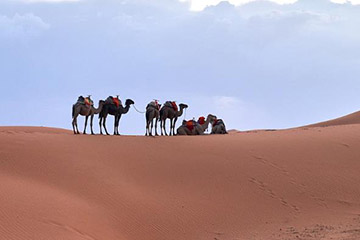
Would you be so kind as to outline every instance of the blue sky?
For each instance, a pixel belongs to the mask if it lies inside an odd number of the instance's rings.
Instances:
[[[148,102],[155,98],[161,101],[174,100],[188,104],[187,118],[197,117],[211,113],[224,119],[228,127],[242,130],[260,128],[287,128],[316,122],[340,116],[359,110],[360,100],[360,17],[360,6],[356,0],[340,4],[324,0],[278,1],[255,1],[235,0],[228,2],[197,0],[81,0],[77,1],[1,0],[0,5],[0,74],[1,84],[0,107],[4,114],[0,119],[0,125],[29,125],[71,128],[71,107],[79,95],[91,94],[96,102],[110,95],[120,95],[122,99],[130,98],[134,100],[137,108],[143,110]],[[144,117],[133,109],[121,119],[121,134],[143,134],[145,129]],[[113,120],[111,116],[107,123],[111,130]],[[98,121],[96,117],[94,126],[98,133]],[[79,118],[79,126],[83,127],[83,118]]]

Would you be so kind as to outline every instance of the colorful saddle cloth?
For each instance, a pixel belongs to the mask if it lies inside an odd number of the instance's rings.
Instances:
[[[90,106],[94,105],[93,101],[89,98],[91,97],[86,97],[85,100],[85,104],[89,106]]]
[[[171,102],[171,104],[174,110],[177,111],[178,111],[178,108],[175,102]]]
[[[193,131],[194,127],[195,129],[196,122],[192,120],[188,120],[190,121],[186,121],[186,123],[185,123],[187,128],[191,131]]]
[[[120,106],[120,99],[113,97],[113,101],[117,108],[118,107]]]
[[[156,108],[154,109],[160,110],[160,106],[161,106],[158,102],[157,100],[150,102],[147,106],[146,108],[151,108],[149,107],[154,108]]]
[[[117,97],[115,97],[109,96],[106,100],[105,102],[108,104],[112,104],[116,106],[117,107],[119,107],[121,104],[122,106],[122,104],[121,100]]]
[[[178,111],[178,108],[176,102],[172,101],[168,101],[163,105],[165,106],[173,108],[175,111]]]
[[[79,96],[78,100],[77,101],[78,103],[90,106],[94,105],[94,104],[90,97],[86,97],[84,98],[83,96]]]
[[[203,117],[199,117],[198,122],[201,126],[202,125],[205,123],[205,117],[201,116]]]

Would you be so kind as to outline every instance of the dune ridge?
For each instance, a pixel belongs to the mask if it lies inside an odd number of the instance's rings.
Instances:
[[[358,185],[360,181],[360,124],[291,129],[278,131],[234,132],[225,136],[170,137],[116,136],[95,136],[73,135],[71,131],[44,127],[0,127],[0,206],[0,239],[13,240],[70,239],[89,240],[112,239],[123,240],[195,239],[225,240],[272,239],[276,240],[297,239],[332,239],[343,240],[360,239],[360,191]]]
[[[342,117],[314,124],[307,125],[307,127],[323,127],[334,126],[347,125],[356,124],[360,124],[360,111],[359,111],[352,113]]]

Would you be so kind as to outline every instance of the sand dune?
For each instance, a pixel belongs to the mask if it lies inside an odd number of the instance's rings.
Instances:
[[[321,127],[336,126],[343,125],[356,124],[360,124],[360,111],[347,115],[339,118],[338,118],[331,120],[318,123],[309,125],[307,126],[311,127]]]
[[[360,239],[360,140],[360,125],[353,124],[323,128],[303,128],[280,131],[233,132],[225,136],[173,137],[105,136],[75,136],[70,131],[58,129],[26,127],[0,127],[0,206],[0,239],[9,240],[32,239],[36,240],[79,239],[98,240],[102,239],[131,240],[194,239],[198,240],[299,239]]]

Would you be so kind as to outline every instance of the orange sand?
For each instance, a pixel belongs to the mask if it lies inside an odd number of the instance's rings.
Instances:
[[[170,137],[100,136],[73,135],[71,131],[47,128],[25,127],[0,127],[0,239],[9,240],[62,240],[66,239],[77,240],[211,240],[332,239],[341,240],[360,239],[360,125],[350,123],[360,123],[360,117],[358,112],[352,121],[345,120],[348,125],[321,127],[310,127],[278,131],[233,132],[225,136]]]

